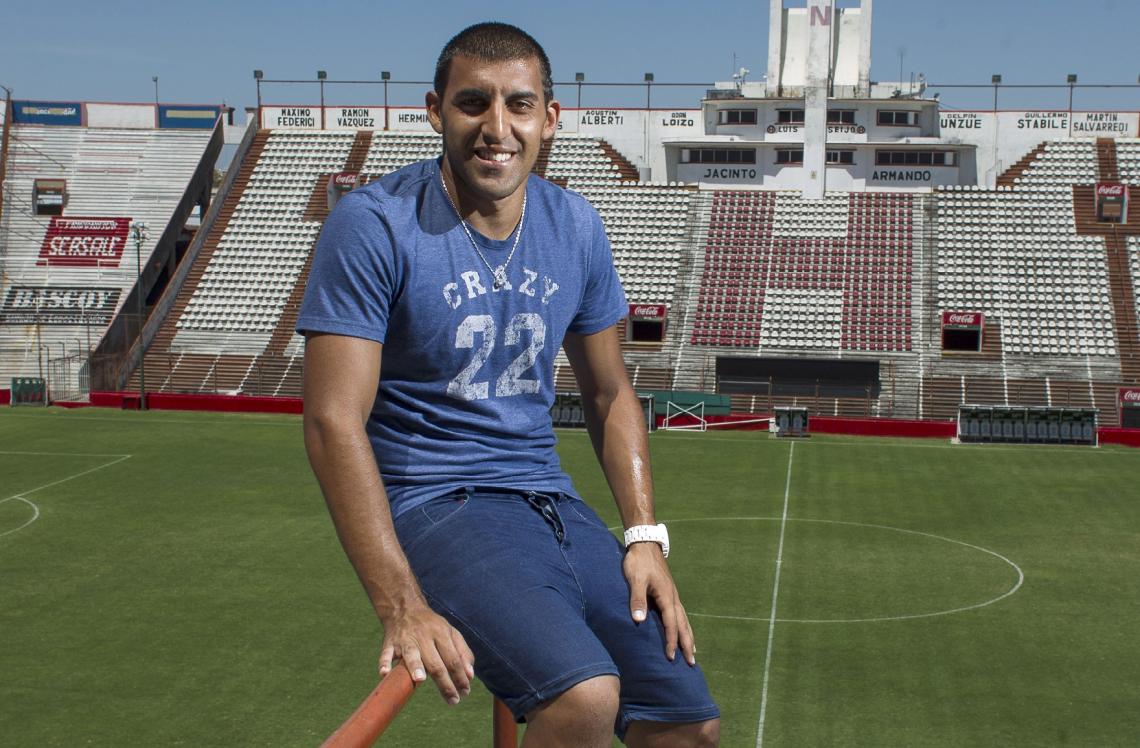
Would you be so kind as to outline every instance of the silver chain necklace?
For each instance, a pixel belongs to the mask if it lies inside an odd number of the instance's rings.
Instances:
[[[476,253],[494,277],[493,287],[498,290],[508,285],[506,272],[520,241],[526,211],[527,199],[525,186],[521,213],[518,225],[516,226],[514,242],[505,262],[496,268],[490,264],[478,246],[449,192],[441,170],[440,180],[445,194],[459,222]]]

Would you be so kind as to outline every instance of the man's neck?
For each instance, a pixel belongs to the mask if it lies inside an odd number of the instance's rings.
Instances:
[[[447,192],[460,216],[473,228],[486,237],[496,240],[505,240],[512,235],[520,220],[525,192],[526,182],[514,193],[500,200],[476,200],[464,194],[464,190],[458,183],[444,159],[444,165],[441,171]]]

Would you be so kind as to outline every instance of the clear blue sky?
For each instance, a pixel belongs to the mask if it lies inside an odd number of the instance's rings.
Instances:
[[[151,101],[155,95],[151,76],[158,75],[161,100],[176,103],[227,103],[238,108],[256,103],[252,69],[264,69],[267,78],[315,78],[316,69],[328,70],[330,79],[378,79],[380,70],[390,70],[396,80],[428,80],[441,44],[465,25],[482,20],[505,20],[527,29],[548,49],[557,81],[572,80],[578,70],[594,81],[641,81],[647,70],[660,82],[707,82],[730,79],[733,54],[758,77],[766,67],[768,4],[765,0],[583,0],[476,3],[451,0],[328,0],[261,2],[203,0],[190,3],[59,0],[49,6],[33,2],[8,3],[0,15],[0,84],[13,88],[17,98],[101,101]],[[903,78],[922,71],[931,82],[989,83],[991,73],[1002,72],[1006,83],[1064,83],[1066,73],[1078,73],[1081,82],[1135,84],[1140,71],[1135,40],[1140,29],[1140,0],[876,0],[872,78],[897,80],[900,49],[905,50]],[[1077,105],[1140,110],[1140,88],[1110,94],[1077,91]],[[1025,93],[1002,92],[1001,108],[1067,106],[1067,91]],[[327,103],[376,103],[382,100],[381,90],[327,86]],[[583,105],[644,102],[643,89],[585,91]],[[700,89],[653,90],[654,106],[697,106]],[[316,103],[316,87],[270,88],[264,100],[286,103]],[[943,91],[941,100],[949,107],[989,106],[991,92]],[[422,86],[391,88],[391,103],[416,104],[422,101]],[[559,96],[572,106],[572,89],[559,89]]]

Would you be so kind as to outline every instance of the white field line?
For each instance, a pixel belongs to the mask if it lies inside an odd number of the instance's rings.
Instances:
[[[995,557],[1010,566],[1017,573],[1017,580],[1010,589],[990,599],[974,604],[932,612],[861,618],[841,619],[818,619],[776,618],[777,623],[820,624],[838,623],[842,624],[908,620],[949,615],[987,607],[1015,594],[1024,585],[1025,573],[1018,564],[1002,554],[981,546],[930,533],[883,525],[833,520],[791,518],[786,521],[850,526],[886,530],[934,539],[979,551]],[[669,525],[687,522],[727,521],[735,522],[746,521],[774,522],[781,518],[751,516],[747,517],[704,517],[669,519]],[[715,614],[687,611],[687,615],[694,617],[755,622],[761,622],[768,619],[752,616]]]
[[[39,518],[40,514],[38,506],[26,498],[26,496],[117,464],[131,457],[131,455],[121,455],[116,459],[97,466],[36,487],[31,489],[19,492],[0,500],[0,504],[13,500],[19,500],[31,506],[34,512],[33,518],[17,528],[0,533],[0,537],[7,535],[27,527]],[[65,456],[87,456],[85,455],[71,454]],[[47,453],[21,453],[25,454],[49,454]]]
[[[5,450],[0,450],[0,455],[51,456],[78,457],[127,457],[131,456],[118,453],[85,453],[63,452],[29,451]]]
[[[4,500],[0,500],[0,504],[10,501],[21,501],[32,507],[33,511],[33,516],[21,525],[17,527],[0,533],[1,537],[14,533],[33,523],[38,519],[40,514],[38,506],[32,502],[20,496],[14,496]]]
[[[66,477],[59,479],[28,490],[18,492],[0,501],[5,501],[9,499],[20,498],[60,484],[105,468],[112,466],[130,458],[133,455],[121,455],[116,459],[111,461]]]
[[[777,618],[777,603],[782,562],[782,556],[787,522],[790,488],[795,442],[790,446],[779,540],[768,632],[763,679],[761,708],[759,719],[756,746],[760,748],[763,744],[771,660],[773,647],[775,625]]]

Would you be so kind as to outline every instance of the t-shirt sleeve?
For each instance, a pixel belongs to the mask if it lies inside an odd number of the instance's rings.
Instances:
[[[590,247],[588,255],[583,297],[577,313],[568,328],[570,332],[587,335],[599,332],[615,324],[628,314],[628,303],[614,264],[611,246],[600,216],[590,207],[588,211],[590,223]]]
[[[315,249],[312,265],[296,326],[297,333],[324,332],[384,342],[387,329],[392,299],[398,284],[394,249],[388,228],[375,201],[368,195],[350,193],[339,201],[326,220]]]

